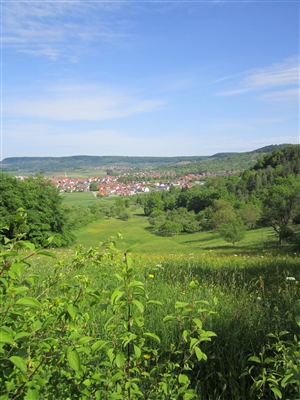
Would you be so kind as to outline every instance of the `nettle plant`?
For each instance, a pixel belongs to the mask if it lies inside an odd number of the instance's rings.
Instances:
[[[201,342],[210,340],[215,334],[202,328],[203,322],[213,311],[206,301],[195,301],[195,294],[198,288],[198,281],[189,282],[192,293],[192,302],[174,302],[174,315],[167,315],[164,319],[165,324],[176,324],[180,329],[180,341],[167,349],[162,349],[159,336],[154,332],[149,332],[146,327],[146,317],[153,307],[161,307],[161,302],[150,299],[143,282],[134,279],[134,268],[129,249],[120,260],[114,238],[100,244],[98,248],[86,250],[78,248],[75,256],[65,268],[64,261],[58,261],[54,269],[44,281],[44,285],[40,286],[37,275],[31,272],[29,261],[35,254],[56,257],[52,252],[37,248],[18,232],[12,241],[2,236],[4,244],[0,251],[1,266],[0,271],[0,400],[71,399],[192,399],[196,398],[194,367],[208,356],[201,350]],[[84,265],[90,263],[101,271],[101,265],[114,262],[120,265],[115,275],[120,285],[113,291],[108,299],[90,285],[89,277],[80,273]],[[91,327],[91,306],[104,311],[107,318],[104,326],[99,327],[100,338]],[[26,221],[26,215],[23,209],[14,217],[21,227]],[[49,246],[52,239],[47,239],[43,246]]]

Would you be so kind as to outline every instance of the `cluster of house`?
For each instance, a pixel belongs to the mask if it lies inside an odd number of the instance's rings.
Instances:
[[[203,178],[206,176],[211,174],[207,173],[195,174],[189,174],[183,177],[177,178],[173,177],[169,180],[163,179],[159,179],[166,175],[157,172],[153,173],[136,173],[136,180],[126,183],[119,182],[119,178],[127,175],[125,174],[113,176],[98,177],[80,178],[68,178],[66,175],[62,177],[56,177],[50,178],[56,187],[61,192],[86,192],[90,191],[90,187],[93,182],[97,184],[97,191],[99,194],[104,196],[113,195],[127,196],[143,192],[149,192],[155,190],[169,190],[171,185],[182,187],[191,187],[195,185],[200,185],[204,184]],[[146,179],[151,177],[151,182]],[[95,184],[92,186],[96,187]],[[158,179],[153,179],[154,177]]]
[[[106,196],[113,195],[128,196],[139,193],[148,192],[156,190],[169,190],[171,185],[190,188],[195,185],[200,185],[204,184],[204,177],[224,174],[228,174],[227,170],[215,173],[188,174],[182,177],[176,178],[174,174],[170,174],[169,179],[166,179],[166,174],[158,172],[136,172],[133,176],[131,172],[130,177],[135,178],[127,183],[122,183],[120,178],[128,177],[129,174],[124,173],[119,175],[100,177],[78,178],[71,178],[66,176],[49,178],[60,192],[87,192],[91,190],[92,182],[96,192],[100,195]],[[20,176],[16,178],[22,179],[26,177]]]

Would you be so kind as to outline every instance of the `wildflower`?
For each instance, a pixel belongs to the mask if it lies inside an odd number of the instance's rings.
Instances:
[[[154,276],[153,274],[149,274],[148,276],[151,280],[152,278],[153,280]]]
[[[144,354],[143,356],[145,360],[149,360],[150,359],[150,355],[148,354]]]
[[[293,281],[297,280],[293,277],[286,277],[286,280]]]
[[[263,299],[261,297],[257,297],[257,300],[260,301]]]

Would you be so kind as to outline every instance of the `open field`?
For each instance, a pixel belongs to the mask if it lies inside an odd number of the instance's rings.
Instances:
[[[154,234],[146,216],[144,215],[142,207],[132,211],[132,218],[127,221],[123,221],[118,218],[110,219],[106,217],[90,224],[74,232],[77,238],[77,244],[81,244],[85,247],[93,247],[106,240],[110,237],[122,233],[124,245],[124,249],[135,245],[133,252],[139,254],[186,254],[212,251],[225,254],[241,254],[248,255],[267,252],[271,250],[276,254],[283,254],[292,250],[287,246],[278,247],[274,232],[272,228],[264,228],[247,231],[245,238],[234,246],[226,242],[216,232],[199,232],[191,234],[183,234],[171,237],[164,237]],[[93,204],[100,204],[104,205],[113,202],[116,197],[112,197],[100,199],[95,198],[91,192],[67,193],[62,195],[64,198],[64,204],[89,206]]]
[[[225,242],[219,235],[212,232],[202,232],[171,237],[162,237],[151,233],[146,216],[137,216],[129,221],[123,221],[116,219],[112,220],[106,219],[90,224],[86,227],[74,232],[77,238],[77,242],[86,247],[95,246],[109,237],[114,236],[120,231],[123,235],[125,247],[128,248],[134,245],[137,246],[133,250],[134,253],[145,254],[186,254],[213,251],[224,253],[249,254],[255,254],[259,252],[268,251],[271,247],[276,248],[274,236],[271,229],[265,228],[247,232],[245,239],[234,246]]]
[[[87,226],[74,232],[77,238],[77,242],[86,247],[97,246],[100,242],[104,241],[109,237],[121,232],[124,240],[125,248],[136,246],[133,250],[134,253],[143,254],[185,254],[215,251],[213,252],[232,254],[256,254],[270,251],[271,249],[275,252],[283,252],[286,250],[284,246],[277,248],[277,242],[272,229],[268,228],[264,228],[248,231],[245,238],[234,246],[226,242],[217,234],[213,232],[200,232],[192,234],[184,234],[171,237],[163,237],[152,233],[151,228],[146,217],[142,213],[140,208],[129,221],[123,221],[119,219],[110,219],[106,218],[90,224]]]

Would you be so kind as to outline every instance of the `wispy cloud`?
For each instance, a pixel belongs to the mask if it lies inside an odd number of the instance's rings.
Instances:
[[[34,55],[42,55],[54,60],[60,57],[66,57],[76,62],[76,56],[78,57],[86,52],[88,48],[87,43],[92,43],[96,41],[108,41],[112,42],[118,38],[126,36],[128,31],[125,18],[114,18],[114,11],[119,10],[123,6],[122,2],[88,2],[84,1],[70,2],[25,2],[4,2],[2,5],[2,29],[3,33],[2,42],[5,47],[12,47],[16,51]]]
[[[275,101],[279,102],[286,101],[290,101],[295,100],[299,102],[299,88],[295,88],[293,89],[278,91],[274,91],[264,94],[260,96],[261,99],[267,101]]]
[[[284,92],[281,97],[279,94],[281,92],[277,90],[277,95],[273,97],[271,92],[263,96],[265,96],[271,100],[272,99],[279,101],[289,98],[299,89],[299,57],[295,56],[280,64],[275,64],[265,68],[247,71],[243,73],[244,77],[237,82],[235,88],[218,93],[219,96],[231,96],[241,94],[248,92],[261,91],[268,91],[280,87],[284,88]],[[215,83],[223,81],[230,81],[232,85],[232,79],[238,77],[236,76],[231,78],[227,77],[218,79]],[[288,91],[286,87],[290,88]]]
[[[13,93],[14,98],[5,100],[3,107],[3,114],[8,117],[21,118],[30,118],[45,119],[61,121],[99,121],[131,116],[142,113],[152,112],[160,109],[168,102],[163,99],[153,99],[143,97],[140,93],[136,94],[134,91],[124,90],[114,88],[94,84],[96,85],[63,85],[46,88],[34,95],[28,90],[28,95],[22,98],[18,97],[16,92]]]

